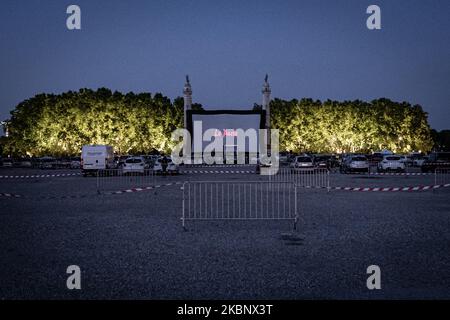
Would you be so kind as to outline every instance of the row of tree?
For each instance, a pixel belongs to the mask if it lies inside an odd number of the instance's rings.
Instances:
[[[418,104],[413,106],[406,102],[399,103],[383,98],[369,103],[357,100],[340,102],[328,100],[323,102],[309,99],[295,100],[288,101],[276,99],[271,102],[271,127],[280,129],[280,150],[299,152],[307,151],[340,153],[345,152],[369,152],[386,149],[403,153],[415,151],[427,152],[434,146],[426,114]]]
[[[174,129],[183,127],[183,99],[179,97],[172,101],[161,94],[152,95],[148,93],[141,94],[113,92],[104,88],[96,90],[82,89],[77,92],[69,92],[58,95],[50,94],[40,94],[21,103],[12,111],[8,126],[9,138],[2,138],[3,154],[39,156],[46,155],[77,155],[84,144],[110,144],[120,154],[135,153],[168,152],[175,146],[170,136]],[[396,152],[429,151],[433,145],[431,131],[427,121],[427,115],[418,104],[413,106],[405,102],[399,103],[384,99],[375,100],[369,103],[357,100],[340,102],[328,100],[324,102],[307,99],[287,101],[275,98],[271,103],[271,126],[280,130],[280,150],[299,152],[367,152],[386,149]],[[202,105],[196,104],[193,109],[201,109]]]
[[[175,143],[170,140],[172,130],[183,126],[183,98],[177,98],[173,102],[168,98],[158,93],[153,96],[148,93],[135,94],[131,93],[123,94],[117,91],[113,93],[108,89],[102,88],[95,91],[88,89],[82,89],[77,92],[68,92],[60,95],[48,94],[40,94],[19,104],[12,113],[8,125],[8,138],[3,152],[15,155],[75,155],[80,153],[82,145],[89,144],[105,144],[112,145],[119,154],[135,153],[146,153],[154,151],[169,152]],[[197,103],[193,108],[202,108]]]

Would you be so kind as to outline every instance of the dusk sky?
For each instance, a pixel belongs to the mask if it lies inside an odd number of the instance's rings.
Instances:
[[[182,94],[185,74],[190,74],[193,91],[193,100],[208,109],[249,109],[256,103],[262,103],[261,87],[267,72],[272,89],[272,96],[284,99],[301,98],[347,100],[359,99],[368,101],[382,97],[419,104],[428,112],[431,126],[436,129],[450,129],[450,0],[416,1],[374,1],[356,0],[334,1],[263,1],[252,0],[228,1],[172,0],[122,1],[73,1],[1,0],[0,5],[0,120],[8,119],[11,110],[20,102],[39,93],[59,93],[70,90],[105,87],[124,92],[160,92],[172,99]],[[66,9],[71,3],[81,6],[81,30],[69,31],[66,27]],[[368,30],[366,26],[366,9],[371,3],[381,7],[382,30]]]

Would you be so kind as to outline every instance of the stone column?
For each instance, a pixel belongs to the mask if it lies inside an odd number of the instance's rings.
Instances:
[[[184,128],[187,129],[187,111],[192,109],[192,89],[190,83],[189,77],[187,74],[186,79],[186,83],[185,83],[183,92],[184,96]]]
[[[263,95],[263,99],[262,106],[263,110],[266,110],[266,125],[265,123],[266,129],[270,129],[270,104],[271,96],[270,98],[271,93],[270,84],[269,86],[268,79],[268,75],[266,75],[265,80],[262,91]]]

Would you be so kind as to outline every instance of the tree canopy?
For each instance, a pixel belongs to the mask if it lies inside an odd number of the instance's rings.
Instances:
[[[148,93],[135,94],[132,92],[125,94],[118,92],[112,92],[108,89],[101,88],[96,91],[88,89],[81,89],[77,92],[70,91],[59,95],[49,94],[40,94],[19,104],[11,113],[11,118],[8,124],[9,138],[4,149],[15,155],[75,155],[80,153],[82,145],[89,144],[105,144],[112,145],[117,152],[121,154],[156,151],[169,152],[172,148],[174,143],[170,140],[172,131],[183,126],[183,98],[178,98],[173,101],[159,93],[152,95]],[[193,108],[202,108],[197,103]]]
[[[324,102],[307,99],[287,101],[275,98],[271,103],[271,127],[280,129],[280,150],[299,152],[331,152],[335,153],[350,152],[368,152],[386,149],[396,152],[429,151],[433,145],[426,114],[418,104],[413,106],[406,102],[399,103],[383,98],[369,103],[357,100],[340,102],[328,100]]]
[[[84,144],[105,144],[112,145],[118,154],[160,152],[170,152],[175,142],[171,141],[171,134],[174,129],[183,127],[183,100],[180,96],[172,101],[161,94],[112,92],[108,89],[101,88],[95,91],[88,89],[81,89],[77,92],[71,91],[57,95],[53,94],[39,94],[20,103],[11,113],[11,118],[8,122],[9,137],[2,140],[4,154],[37,156],[48,155],[78,155]],[[406,102],[397,103],[384,98],[369,102],[357,101],[322,101],[307,99],[286,101],[279,99],[271,100],[271,127],[280,129],[280,150],[299,152],[367,152],[386,149],[396,152],[429,151],[434,146],[426,114],[419,105],[411,105]],[[202,109],[201,104],[194,104],[192,109]],[[254,109],[261,108],[255,104]]]

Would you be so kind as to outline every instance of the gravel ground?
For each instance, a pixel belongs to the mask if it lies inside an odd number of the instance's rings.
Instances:
[[[155,184],[172,184],[155,190],[119,195],[97,194],[96,178],[70,177],[16,179],[0,180],[0,192],[17,193],[27,197],[22,199],[0,198],[0,299],[98,299],[270,299],[331,298],[346,299],[365,298],[414,299],[450,298],[450,200],[450,188],[421,192],[367,193],[300,189],[298,197],[300,220],[297,231],[292,233],[292,221],[204,221],[188,222],[188,231],[181,229],[182,192],[176,182],[191,180],[257,181],[265,178],[247,174],[187,174],[173,177],[158,177]],[[428,176],[372,177],[332,174],[332,185],[349,186],[408,186],[433,184],[435,178]],[[366,268],[371,264],[379,265],[382,273],[382,290],[369,291],[366,287]],[[82,272],[82,290],[66,290],[66,267],[73,264],[79,265]],[[0,175],[17,174],[31,174],[32,170],[0,169]],[[128,179],[104,189],[129,188]],[[76,198],[62,198],[69,194]]]

